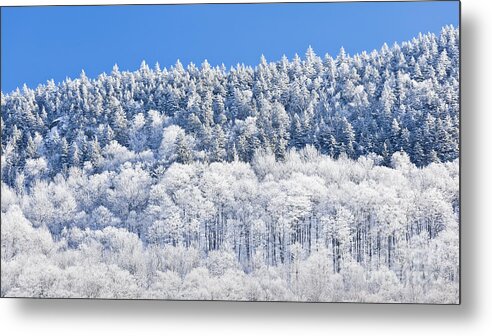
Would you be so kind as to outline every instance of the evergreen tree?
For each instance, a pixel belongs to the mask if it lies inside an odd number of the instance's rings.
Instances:
[[[355,153],[355,147],[354,149],[355,141],[355,134],[352,126],[344,116],[342,119],[342,123],[343,145],[343,151],[351,158],[353,158]]]
[[[113,111],[112,122],[111,127],[115,134],[115,139],[122,145],[126,146],[128,143],[128,122],[125,114],[121,105],[117,105]]]
[[[403,145],[402,141],[402,137],[400,125],[396,119],[393,119],[392,125],[391,128],[391,147],[393,152],[395,152],[398,150],[402,149],[402,145]]]
[[[99,168],[103,160],[103,159],[99,142],[97,138],[96,138],[91,141],[90,140],[89,151],[89,160],[92,164],[95,169]]]
[[[26,150],[26,156],[29,158],[34,158],[32,159],[38,158],[39,155],[38,154],[37,147],[31,135],[29,133],[28,138]]]
[[[226,156],[225,143],[225,137],[224,133],[222,129],[219,125],[215,125],[212,140],[212,145],[210,155],[210,161],[215,162],[223,162]]]
[[[78,145],[76,141],[73,141],[70,147],[70,162],[71,166],[76,167],[80,167],[81,162],[82,160],[81,159]]]
[[[176,153],[177,159],[175,160],[179,163],[183,164],[187,164],[191,162],[193,158],[191,149],[184,135],[180,133],[177,135],[176,142]]]

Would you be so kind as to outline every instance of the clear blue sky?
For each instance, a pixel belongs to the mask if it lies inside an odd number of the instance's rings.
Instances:
[[[158,61],[162,67],[170,67],[179,58],[184,65],[193,62],[198,65],[206,58],[213,66],[224,63],[227,67],[240,63],[256,65],[262,53],[269,60],[278,60],[284,54],[290,58],[296,53],[303,55],[310,44],[318,55],[329,53],[335,57],[342,45],[350,54],[380,48],[384,42],[390,44],[411,39],[420,32],[439,32],[443,25],[451,24],[458,26],[458,1],[438,1],[432,2],[327,3],[212,5],[114,6],[38,7],[1,7],[1,83],[3,92],[9,92],[25,83],[32,88],[52,78],[58,83],[67,77],[76,78],[83,68],[90,78],[104,72],[109,73],[116,62],[122,70],[136,70],[144,59],[151,67]]]

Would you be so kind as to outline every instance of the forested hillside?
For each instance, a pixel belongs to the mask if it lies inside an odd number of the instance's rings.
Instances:
[[[69,167],[83,167],[87,161],[96,172],[104,171],[114,155],[115,146],[120,145],[133,152],[151,156],[148,169],[155,170],[173,163],[231,161],[236,158],[249,163],[257,149],[270,149],[279,160],[284,158],[287,150],[312,145],[322,153],[337,158],[342,152],[353,158],[375,152],[388,164],[392,153],[404,150],[418,167],[432,162],[449,161],[458,158],[459,119],[459,30],[446,26],[440,35],[426,34],[400,45],[384,46],[378,51],[349,56],[342,49],[337,57],[318,57],[310,47],[303,59],[296,57],[268,63],[263,57],[257,67],[239,65],[227,71],[224,67],[212,67],[205,61],[200,68],[191,63],[186,69],[178,62],[172,68],[161,70],[158,65],[152,70],[144,63],[137,72],[120,72],[116,65],[110,75],[103,74],[90,80],[83,72],[79,78],[56,85],[52,81],[35,89],[24,88],[2,96],[2,179],[11,186],[25,166],[33,166],[41,158],[46,160],[46,175],[53,178],[58,172],[66,173]]]
[[[458,299],[458,226],[459,198],[458,161],[430,165],[423,169],[415,168],[404,154],[394,154],[391,168],[378,166],[369,158],[334,160],[316,153],[315,148],[306,148],[299,153],[290,151],[284,162],[276,162],[274,156],[259,156],[252,165],[241,162],[202,164],[173,164],[161,177],[153,178],[138,164],[124,164],[118,172],[106,172],[89,176],[74,168],[67,178],[59,177],[51,182],[37,181],[29,191],[18,193],[3,184],[2,193],[2,295],[14,296],[137,297],[196,299],[421,302],[452,303]]]
[[[1,159],[2,187],[1,200],[2,296],[93,297],[189,299],[406,302],[457,303],[459,290],[459,34],[455,27],[444,27],[440,35],[425,34],[403,43],[368,53],[318,57],[310,47],[304,56],[269,63],[263,56],[258,66],[212,67],[205,61],[200,67],[178,63],[170,69],[150,68],[144,63],[136,72],[121,72],[116,65],[111,73],[90,80],[83,72],[79,78],[1,94]]]

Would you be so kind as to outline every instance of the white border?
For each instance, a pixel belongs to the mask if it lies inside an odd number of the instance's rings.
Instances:
[[[488,335],[492,330],[492,265],[491,176],[492,158],[490,137],[492,124],[492,111],[488,108],[490,104],[491,54],[492,21],[489,16],[491,0],[462,0],[462,136],[462,306],[319,304],[279,304],[257,303],[113,301],[65,300],[26,300],[0,299],[0,332],[4,335],[58,335],[83,336],[104,334],[111,335],[264,335],[358,335],[362,336],[381,335]],[[149,3],[190,3],[191,1],[132,1],[112,0],[96,1],[66,0],[52,1],[0,0],[0,6],[11,5]]]

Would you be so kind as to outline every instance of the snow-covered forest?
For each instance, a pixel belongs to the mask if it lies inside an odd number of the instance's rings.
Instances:
[[[336,57],[316,55],[310,47],[303,56],[269,63],[263,56],[257,66],[212,67],[205,61],[201,66],[176,64],[167,70],[142,64],[136,72],[121,72],[116,65],[111,73],[91,79],[83,73],[77,78],[1,94],[1,296],[144,298],[179,299],[457,303],[459,298],[459,30],[447,25],[439,35],[422,34],[410,41],[350,56],[342,48]]]

